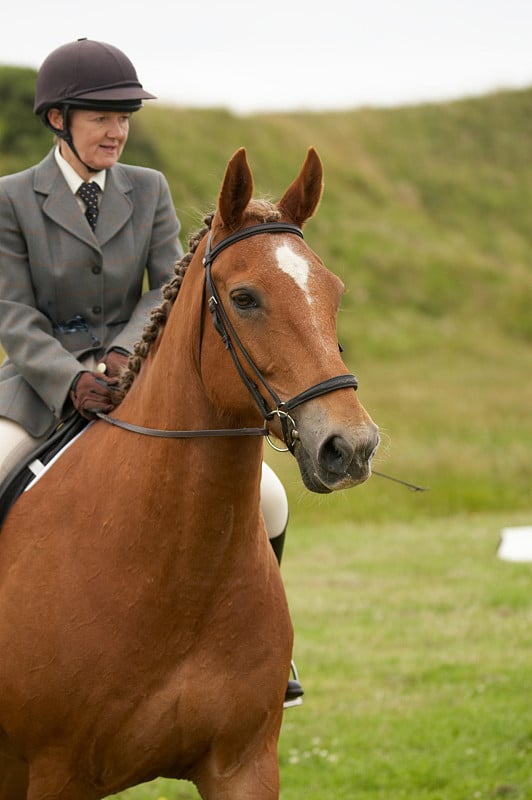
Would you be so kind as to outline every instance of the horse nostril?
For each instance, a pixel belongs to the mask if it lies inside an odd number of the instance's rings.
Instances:
[[[375,433],[366,437],[357,443],[353,443],[339,434],[334,435],[325,440],[319,449],[318,457],[321,467],[329,476],[342,479],[348,475],[353,476],[367,472],[369,464],[379,444],[379,436],[377,430]]]
[[[335,435],[326,440],[320,448],[319,455],[320,462],[328,473],[343,476],[346,474],[347,470],[353,459],[354,455],[354,450],[352,446],[349,442],[339,435]]]

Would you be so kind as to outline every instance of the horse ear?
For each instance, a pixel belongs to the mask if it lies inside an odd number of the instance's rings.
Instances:
[[[296,225],[301,226],[314,214],[320,201],[323,189],[323,168],[322,163],[315,149],[311,146],[307,153],[306,159],[298,176],[288,188],[278,204],[279,208],[291,218]]]
[[[228,164],[219,196],[218,206],[221,217],[225,225],[231,229],[236,229],[241,221],[245,210],[251,199],[253,191],[253,177],[246,156],[245,148],[240,148],[233,156]]]

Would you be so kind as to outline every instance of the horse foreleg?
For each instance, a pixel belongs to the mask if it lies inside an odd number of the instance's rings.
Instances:
[[[10,741],[4,731],[0,728],[0,800],[26,800],[28,784],[28,768],[26,763],[18,757]]]
[[[279,768],[276,747],[274,752],[267,751],[250,761],[227,768],[223,768],[218,759],[211,759],[209,764],[201,772],[194,781],[203,800],[279,800]]]

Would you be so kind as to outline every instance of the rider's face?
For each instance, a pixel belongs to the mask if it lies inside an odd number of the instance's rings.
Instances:
[[[81,160],[95,170],[103,170],[112,167],[119,159],[128,137],[130,113],[112,111],[75,109],[70,114],[69,121],[72,140]],[[91,175],[75,156],[69,146],[65,142],[60,141],[61,154],[84,179],[88,179]],[[55,128],[63,129],[63,122],[62,113],[57,109],[51,109],[50,114],[50,121]]]

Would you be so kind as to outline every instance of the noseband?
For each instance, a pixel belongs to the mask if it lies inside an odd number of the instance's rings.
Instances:
[[[297,226],[289,223],[275,222],[268,222],[248,227],[229,235],[215,246],[211,248],[212,230],[209,232],[203,264],[205,268],[204,298],[207,295],[207,304],[213,320],[214,326],[231,356],[242,381],[253,398],[266,423],[277,416],[280,422],[286,447],[292,454],[299,437],[295,423],[289,412],[301,404],[338,389],[349,388],[357,389],[358,383],[354,375],[346,374],[326,379],[312,386],[284,402],[268,383],[245,348],[229,318],[223,305],[212,276],[212,264],[218,255],[233,244],[259,234],[270,233],[289,233],[303,238],[302,230]],[[148,435],[172,438],[188,438],[204,436],[223,436],[264,435],[275,449],[279,449],[269,440],[269,432],[266,425],[262,428],[249,428],[194,431],[166,431],[142,427],[127,423],[102,413],[97,413],[99,418],[123,428]],[[250,378],[244,367],[245,363],[254,377]],[[270,400],[264,399],[263,391]]]

